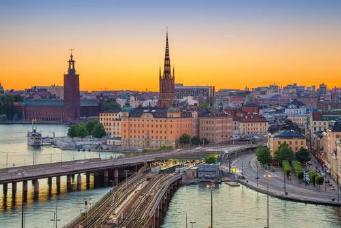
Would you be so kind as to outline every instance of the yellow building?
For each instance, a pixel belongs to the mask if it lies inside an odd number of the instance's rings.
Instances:
[[[175,109],[171,110],[163,109],[155,109],[151,110],[147,109],[136,109],[129,112],[122,112],[121,121],[121,140],[122,146],[131,147],[156,148],[163,146],[170,146],[175,147],[181,135],[186,134],[192,136],[193,129],[192,114],[189,112],[183,112]]]
[[[268,146],[270,150],[272,156],[275,156],[275,154],[278,150],[281,144],[287,144],[291,150],[295,153],[299,151],[301,147],[306,148],[307,148],[306,140],[304,136],[304,135],[301,134],[297,132],[291,131],[281,131],[274,134],[269,135],[268,138]]]
[[[243,113],[242,115],[235,117],[235,128],[238,129],[238,134],[242,136],[265,135],[266,135],[269,127],[267,120],[262,116],[257,114],[245,114]]]
[[[111,112],[101,112],[99,116],[99,120],[102,125],[103,125],[108,136],[112,137],[113,138],[120,138],[121,136],[121,112],[119,111],[113,111]]]

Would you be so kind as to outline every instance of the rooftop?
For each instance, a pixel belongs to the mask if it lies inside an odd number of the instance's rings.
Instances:
[[[298,138],[303,139],[305,138],[304,135],[296,131],[290,130],[283,130],[278,132],[273,135],[274,138],[280,138],[291,139]]]

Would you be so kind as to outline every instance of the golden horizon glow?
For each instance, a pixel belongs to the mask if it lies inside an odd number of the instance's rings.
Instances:
[[[0,44],[0,83],[7,89],[22,89],[42,85],[62,85],[69,55],[68,48],[75,48],[74,55],[76,62],[76,69],[80,76],[80,90],[121,90],[158,91],[158,80],[159,66],[163,66],[165,39],[164,25],[170,21],[169,30],[171,63],[175,68],[175,82],[187,85],[212,85],[217,89],[254,87],[267,85],[275,83],[281,86],[293,83],[308,86],[324,83],[331,87],[341,87],[341,33],[339,25],[335,20],[328,21],[311,19],[305,21],[298,19],[277,18],[276,15],[263,19],[260,15],[220,20],[210,16],[206,21],[196,15],[191,16],[184,13],[187,20],[182,21],[172,17],[164,19],[161,15],[159,23],[142,13],[138,16],[142,21],[127,19],[117,22],[113,21],[94,21],[87,15],[83,17],[88,21],[83,23],[81,19],[69,22],[53,19],[49,21],[36,21],[24,23],[26,27],[20,23],[10,24],[0,23],[0,28],[5,29]]]

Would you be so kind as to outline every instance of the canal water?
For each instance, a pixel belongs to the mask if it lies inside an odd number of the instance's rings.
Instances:
[[[266,227],[267,210],[267,199],[266,195],[256,192],[243,186],[237,187],[231,187],[223,183],[217,186],[213,193],[213,227],[217,228],[234,227],[247,227],[251,228],[256,227]],[[270,197],[269,201],[270,211],[270,227],[289,228],[326,228],[341,227],[341,208],[307,204],[285,201],[276,198]],[[175,194],[172,199],[161,228],[181,228],[185,227],[187,214],[188,227],[192,227],[206,228],[210,226],[210,207],[211,205],[210,190],[204,186],[194,185],[188,185],[180,188]]]

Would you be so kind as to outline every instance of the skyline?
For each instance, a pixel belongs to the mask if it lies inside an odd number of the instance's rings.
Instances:
[[[144,1],[114,1],[98,4],[92,1],[79,2],[75,1],[16,1],[0,1],[0,29],[3,35],[0,41],[0,61],[3,65],[0,69],[0,81],[6,88],[21,89],[37,85],[62,85],[63,75],[67,71],[68,48],[75,48],[76,71],[80,74],[81,90],[117,90],[124,89],[144,91],[158,91],[158,78],[159,68],[163,63],[166,27],[169,31],[170,53],[171,62],[175,69],[175,82],[187,85],[211,85],[219,89],[253,87],[276,83],[280,85],[296,83],[308,86],[326,83],[328,87],[341,86],[341,46],[339,42],[341,38],[341,3],[337,1],[299,1],[274,2],[263,0],[255,1],[216,1],[208,3],[201,1],[178,1],[166,2]]]

